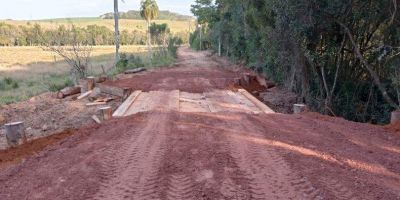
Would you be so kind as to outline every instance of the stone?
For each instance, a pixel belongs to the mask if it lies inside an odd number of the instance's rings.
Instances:
[[[45,123],[42,127],[42,131],[47,131],[48,129],[48,127]]]

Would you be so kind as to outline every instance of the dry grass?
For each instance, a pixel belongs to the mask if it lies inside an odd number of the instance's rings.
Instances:
[[[115,29],[114,28],[114,21],[111,19],[89,18],[84,18],[80,19],[76,19],[70,20],[65,19],[55,20],[33,21],[29,21],[1,20],[0,21],[9,24],[19,26],[19,25],[26,26],[29,24],[32,26],[36,23],[40,24],[44,29],[55,29],[60,25],[64,25],[69,26],[73,24],[78,27],[85,27],[95,24],[101,26],[105,26],[111,30]],[[120,19],[121,32],[123,30],[133,31],[137,30],[138,31],[145,32],[147,27],[145,20],[140,20]],[[173,33],[180,32],[185,32],[189,31],[189,26],[191,25],[193,30],[194,22],[184,21],[158,20],[154,20],[155,23],[167,23]]]
[[[60,85],[64,84],[68,79],[69,67],[62,59],[51,52],[44,51],[39,47],[0,47],[0,84],[6,78],[10,78],[18,83],[19,87],[14,89],[0,90],[0,105],[24,100],[44,92],[48,90],[49,85],[55,84]],[[110,69],[114,63],[114,46],[94,46],[92,54],[92,62],[90,67],[89,65],[89,73],[94,75],[102,73],[102,65],[106,70]],[[121,46],[121,52],[131,54],[143,53],[147,50],[145,46]]]

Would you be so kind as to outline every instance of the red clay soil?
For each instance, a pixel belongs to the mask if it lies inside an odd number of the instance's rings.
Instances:
[[[0,172],[0,199],[175,199],[373,199],[398,199],[400,195],[400,138],[380,127],[350,122],[341,119],[326,117],[320,117],[315,114],[294,115],[272,114],[268,115],[184,113],[171,112],[165,113],[152,112],[139,114],[123,119],[110,121],[100,126],[84,127],[72,137],[55,145],[17,165]]]
[[[239,66],[238,66],[227,63],[220,59],[207,54],[206,52],[199,53],[180,49],[178,56],[178,62],[172,67],[166,68],[162,68],[134,75],[123,75],[119,80],[113,81],[108,81],[103,84],[124,88],[130,88],[134,90],[141,90],[145,92],[160,90],[178,90],[193,93],[201,93],[216,89],[236,88],[239,86],[235,84],[235,79],[240,79],[244,73],[249,73],[249,70],[239,69]],[[262,91],[266,89],[262,86],[257,83],[259,82],[252,80],[250,85],[243,86],[250,91]]]
[[[0,169],[17,163],[24,159],[37,153],[43,150],[48,146],[53,145],[62,140],[72,135],[75,132],[72,130],[65,130],[63,132],[49,136],[44,138],[40,138],[35,140],[30,141],[22,145],[4,150],[0,150]]]
[[[0,170],[0,200],[31,199],[199,199],[318,199],[400,199],[400,135],[388,131],[383,127],[351,122],[338,118],[327,117],[314,113],[308,113],[301,115],[225,113],[198,113],[152,112],[138,114],[125,118],[112,120],[102,124],[83,127],[70,137],[58,142],[17,164]],[[190,67],[206,67],[207,61],[194,62],[198,58],[206,59],[186,49],[186,56],[180,58],[181,62],[191,62]],[[194,84],[193,91],[216,88],[219,84],[206,84],[194,81],[187,84]],[[146,89],[169,89],[168,84],[161,88],[161,82]],[[175,87],[186,88],[182,82]],[[206,77],[198,76],[199,80]]]
[[[386,126],[385,128],[387,131],[394,132],[400,134],[400,121],[397,122]]]

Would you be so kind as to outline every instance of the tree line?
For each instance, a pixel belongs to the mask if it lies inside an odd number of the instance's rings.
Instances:
[[[398,9],[399,0],[320,0],[316,1],[304,0],[290,0],[286,1],[276,0],[196,0],[192,10],[202,28],[197,30],[189,39],[194,48],[199,48],[199,43],[235,60],[247,62],[253,69],[263,73],[286,88],[299,94],[305,103],[309,105],[313,110],[336,116],[342,116],[348,119],[364,122],[381,123],[388,122],[391,111],[399,109],[400,95],[400,19]],[[199,41],[200,30],[204,35],[203,39]]]
[[[79,43],[95,46],[100,45],[115,45],[114,31],[104,26],[94,25],[89,25],[83,28],[74,26],[73,24],[69,25],[60,25],[54,29],[44,29],[41,25],[36,23],[34,24],[27,23],[27,26],[16,26],[2,22],[0,25],[0,46],[39,46],[46,45],[50,41],[55,45],[71,45],[74,38],[76,36]],[[123,30],[120,34],[120,43],[123,45],[145,45],[147,40],[147,33],[135,30],[133,31]],[[152,38],[155,45],[162,45],[166,35],[172,35],[167,24],[156,24],[154,23],[150,26],[153,31]],[[187,41],[188,39],[187,33],[183,32],[174,34],[176,36]]]

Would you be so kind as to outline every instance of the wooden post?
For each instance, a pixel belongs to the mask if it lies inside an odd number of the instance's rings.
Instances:
[[[108,120],[112,119],[113,112],[111,107],[103,107],[99,109],[100,113],[103,118],[103,120]]]
[[[25,143],[27,139],[26,138],[24,126],[24,123],[22,122],[15,122],[13,123],[5,124],[6,137],[8,145],[11,146],[16,146]]]
[[[87,77],[87,88],[89,91],[94,89],[96,81],[96,78],[94,77]]]
[[[391,124],[393,124],[399,121],[400,121],[400,111],[398,110],[394,111],[391,113]]]
[[[83,94],[87,92],[88,90],[87,86],[88,86],[87,80],[83,79],[79,81],[79,85],[81,89],[81,94]]]
[[[306,111],[307,110],[307,106],[304,104],[294,104],[293,108],[294,114],[299,114]]]

